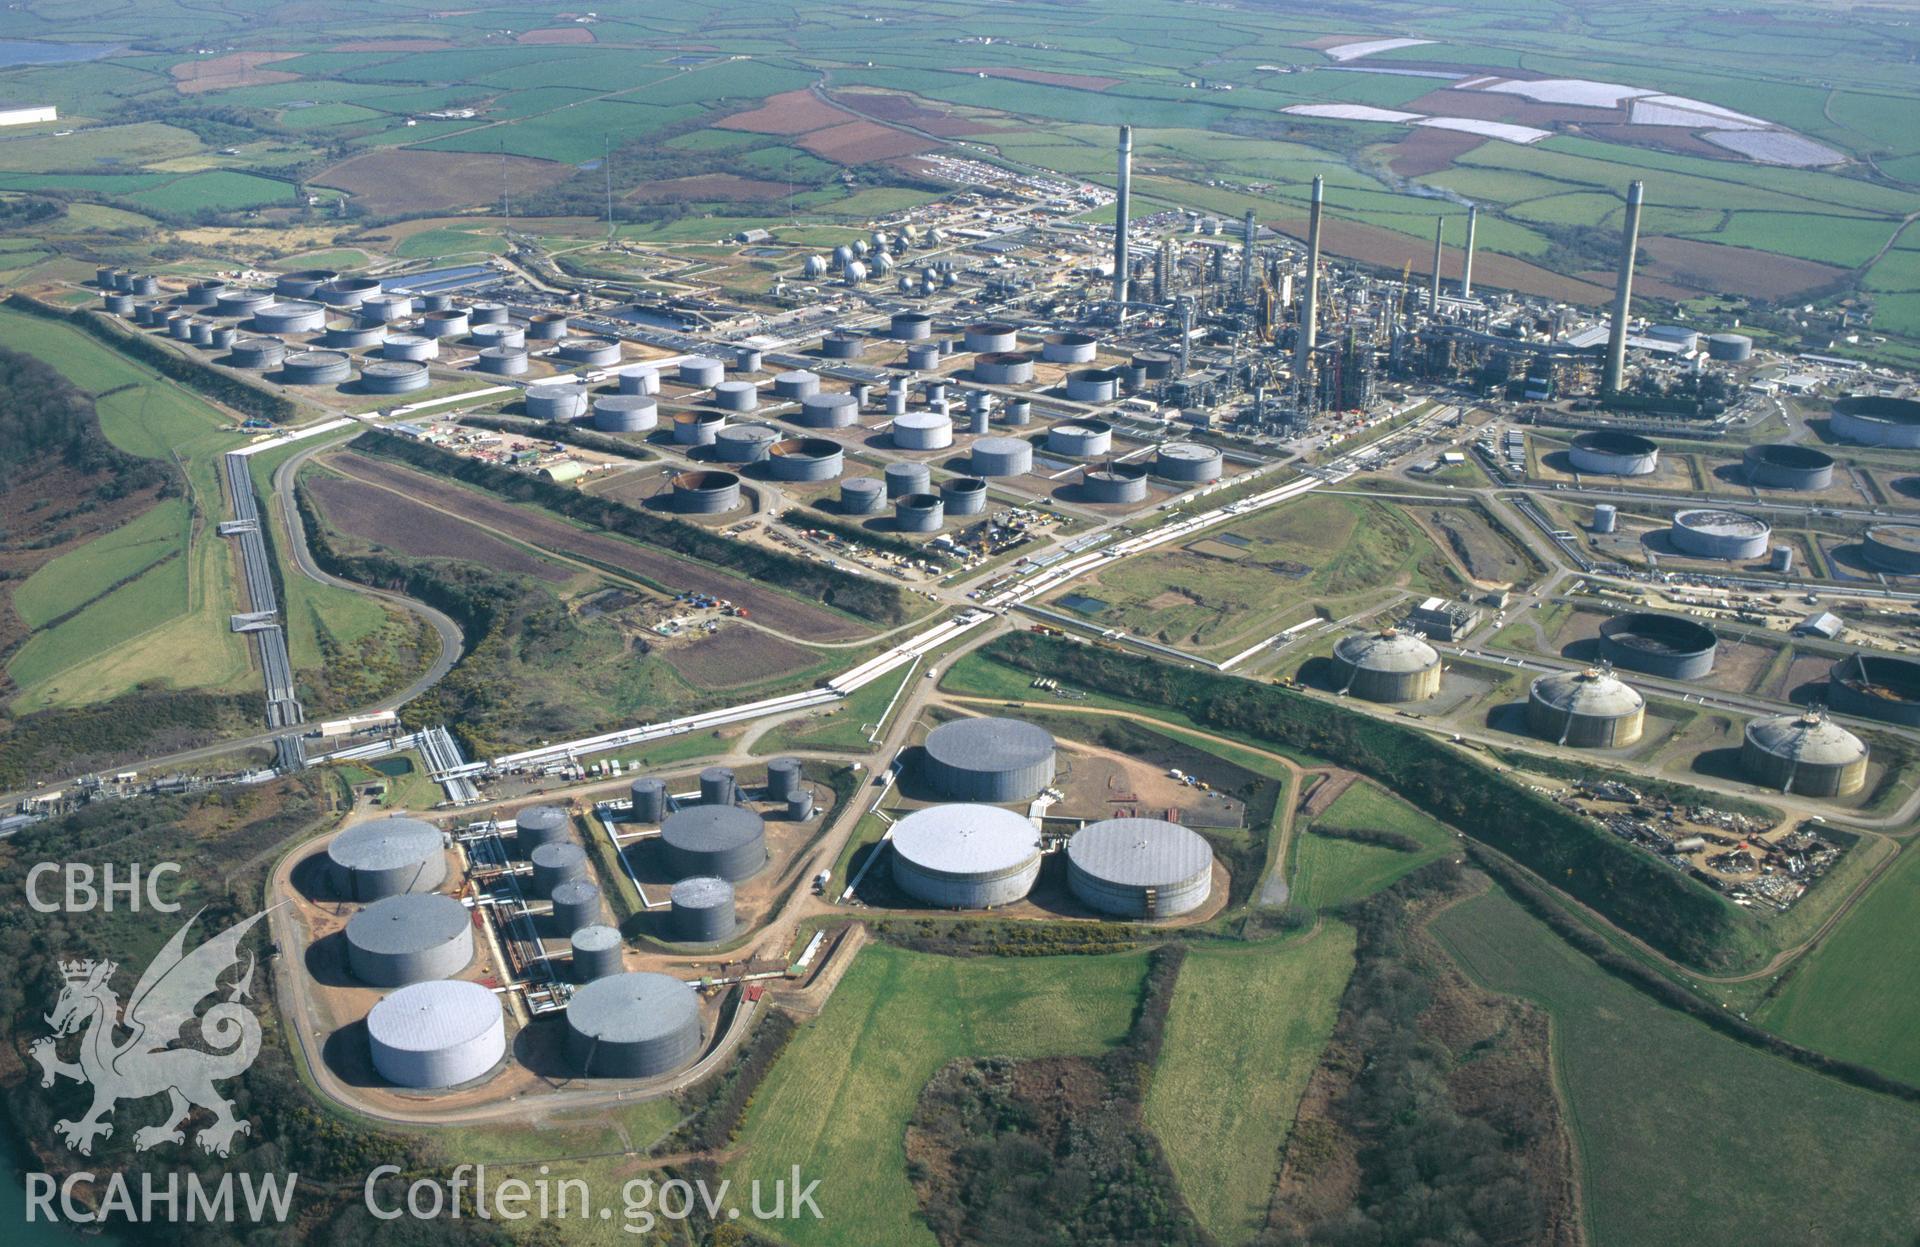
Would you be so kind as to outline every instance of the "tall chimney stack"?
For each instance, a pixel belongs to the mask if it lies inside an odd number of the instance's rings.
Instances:
[[[1252,300],[1256,242],[1258,227],[1253,209],[1247,209],[1244,215],[1243,224],[1243,241],[1242,268],[1240,278],[1240,293],[1243,302]]]
[[[1628,190],[1617,290],[1612,315],[1602,387],[1602,396],[1617,395],[1624,387],[1624,372],[1627,330],[1644,187],[1643,181],[1633,181]]]
[[[1463,301],[1472,299],[1473,275],[1473,267],[1475,255],[1477,216],[1477,206],[1469,205],[1466,232],[1466,245],[1461,278],[1460,294]]]
[[[1295,371],[1296,383],[1303,388],[1306,384],[1311,368],[1312,355],[1317,339],[1317,318],[1324,178],[1316,176],[1312,184],[1308,238],[1308,261],[1296,351]]]
[[[1128,258],[1128,236],[1132,142],[1130,125],[1119,128],[1116,214],[1115,219],[1113,297],[1116,304],[1116,320],[1124,321],[1129,293]]]
[[[1441,271],[1445,217],[1438,217],[1436,224],[1429,304],[1429,313],[1437,315],[1441,286]]]

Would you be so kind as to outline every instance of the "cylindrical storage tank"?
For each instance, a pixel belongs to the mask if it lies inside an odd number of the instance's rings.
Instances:
[[[714,401],[721,409],[737,412],[753,411],[757,406],[758,388],[753,382],[745,380],[727,380],[714,387]]]
[[[1651,474],[1657,469],[1659,452],[1655,443],[1645,437],[1618,431],[1603,430],[1580,433],[1573,440],[1567,455],[1575,472],[1604,475],[1637,476]]]
[[[1082,487],[1087,501],[1098,504],[1129,504],[1145,501],[1148,491],[1148,469],[1143,465],[1111,462],[1103,469],[1084,469]]]
[[[183,299],[189,306],[200,307],[217,306],[218,300],[227,290],[225,283],[216,279],[190,281]]]
[[[570,326],[567,315],[561,313],[543,313],[535,315],[528,320],[524,333],[527,339],[546,341],[558,341],[568,336]]]
[[[719,433],[726,427],[726,417],[720,412],[701,411],[697,412],[680,412],[673,417],[672,440],[676,445],[695,446],[713,446]]]
[[[469,327],[468,335],[471,341],[482,348],[499,347],[526,348],[527,334],[522,328],[509,324],[489,324]]]
[[[821,342],[821,353],[825,358],[842,360],[857,358],[862,354],[865,344],[864,339],[852,332],[835,331],[826,335]]]
[[[574,993],[567,1010],[566,1052],[571,1066],[585,1077],[644,1079],[668,1075],[696,1058],[702,1042],[698,1001],[692,986],[658,973],[637,972],[596,979]]]
[[[1588,669],[1581,671],[1557,672],[1539,677],[1531,685],[1527,710],[1528,726],[1536,735],[1564,746],[1586,748],[1621,748],[1637,742],[1644,727],[1644,700],[1638,692],[1605,670]]]
[[[799,759],[785,757],[774,759],[767,764],[765,795],[768,801],[785,801],[800,790],[803,776],[803,766]]]
[[[953,439],[953,425],[951,419],[942,413],[933,411],[910,412],[895,419],[891,427],[893,445],[901,449],[927,451],[951,447]]]
[[[767,459],[770,447],[781,438],[778,430],[768,424],[746,423],[726,427],[719,430],[713,443],[715,457],[722,462],[738,464],[756,463]]]
[[[1697,557],[1721,560],[1743,560],[1763,557],[1767,553],[1771,531],[1767,524],[1755,517],[1730,511],[1703,508],[1679,511],[1675,515],[1667,537],[1679,552]]]
[[[1648,327],[1645,332],[1645,338],[1677,346],[1683,353],[1695,351],[1698,347],[1700,338],[1699,332],[1686,326],[1663,324]]]
[[[1792,571],[1793,565],[1793,548],[1782,545],[1773,547],[1769,561],[1769,570],[1778,573],[1788,573]]]
[[[363,349],[382,345],[386,337],[386,329],[380,325],[367,326],[355,324],[328,327],[323,338],[323,344],[330,349]]]
[[[213,349],[230,351],[238,338],[238,331],[228,325],[211,328],[209,344]]]
[[[893,313],[890,320],[890,337],[896,341],[911,342],[923,341],[931,336],[933,325],[933,316],[922,312],[905,311]]]
[[[1020,476],[1032,471],[1033,451],[1032,444],[1020,438],[1000,437],[982,437],[974,443],[970,452],[970,469],[975,476],[983,478]]]
[[[112,274],[111,280],[112,288],[122,292],[132,292],[133,274],[126,270],[115,270]]]
[[[1828,674],[1827,705],[1835,711],[1920,728],[1920,662],[1889,656],[1872,656],[1855,653],[1835,663]]]
[[[353,916],[345,928],[348,968],[356,980],[373,986],[396,987],[423,981],[454,977],[472,961],[474,951],[472,914],[459,900],[437,893],[395,895],[379,900]]]
[[[890,390],[885,397],[884,404],[884,413],[890,417],[897,417],[906,413],[908,406],[909,394],[903,390]]]
[[[1180,824],[1157,819],[1127,817],[1095,822],[1074,833],[1067,846],[1069,888],[1081,903],[1100,913],[1123,918],[1153,920],[1186,914],[1205,904],[1211,893],[1214,856],[1206,839]]]
[[[394,333],[387,336],[381,347],[382,358],[393,361],[416,362],[437,358],[439,352],[437,339],[410,333]]]
[[[990,408],[984,407],[978,407],[970,410],[967,419],[967,430],[970,434],[979,435],[986,435],[990,430]]]
[[[761,371],[763,364],[763,352],[755,347],[739,346],[734,349],[732,365],[735,372],[751,373]]]
[[[895,885],[918,901],[946,908],[985,909],[1016,903],[1028,896],[1041,866],[1040,833],[1026,817],[995,806],[982,804],[951,804],[921,809],[895,822],[892,834],[891,874]]]
[[[944,503],[938,495],[929,493],[916,493],[900,496],[895,502],[895,527],[900,531],[924,533],[938,531],[944,523]]]
[[[283,383],[290,385],[328,385],[344,383],[352,374],[350,357],[343,353],[327,351],[302,351],[288,354],[283,361],[280,375]]]
[[[237,368],[262,370],[279,366],[287,354],[286,344],[278,339],[253,337],[237,339],[232,345],[228,363]]]
[[[1106,421],[1088,419],[1056,425],[1047,432],[1047,449],[1050,453],[1082,458],[1108,454],[1111,450],[1113,429]]]
[[[160,290],[157,278],[151,275],[137,275],[132,278],[130,293],[137,296],[148,297],[158,295]]]
[[[584,879],[562,881],[552,892],[551,930],[558,935],[570,936],[576,931],[599,922],[601,914],[601,891],[597,885]]]
[[[585,984],[621,974],[624,969],[622,938],[618,930],[610,926],[595,924],[575,930],[569,938],[570,961],[569,980],[576,984]]]
[[[369,323],[388,323],[408,317],[413,313],[413,301],[410,296],[388,293],[364,298],[358,306],[358,313],[363,321]]]
[[[204,347],[211,346],[214,327],[211,322],[196,319],[190,323],[190,340],[194,345]]]
[[[372,820],[341,831],[329,844],[327,864],[330,886],[337,897],[365,903],[409,892],[431,892],[443,883],[447,874],[445,838],[438,828],[413,818],[395,817]]]
[[[1332,685],[1343,694],[1381,703],[1400,703],[1426,700],[1439,692],[1443,666],[1438,652],[1418,635],[1389,628],[1378,632],[1354,634],[1340,639],[1332,652]]]
[[[610,433],[632,433],[645,432],[655,429],[658,423],[657,400],[648,396],[615,394],[595,397],[592,401],[593,426],[597,430]]]
[[[476,325],[508,323],[509,312],[506,306],[497,302],[478,302],[471,305],[468,312],[470,324]]]
[[[799,482],[815,482],[832,480],[839,476],[844,467],[844,450],[838,443],[825,438],[805,437],[779,440],[769,448],[767,460],[773,478],[780,481]]]
[[[1131,356],[1130,366],[1140,370],[1144,375],[1144,380],[1165,380],[1171,376],[1174,368],[1174,360],[1172,356],[1163,352],[1153,351],[1139,351]]]
[[[1595,506],[1593,511],[1592,530],[1595,534],[1605,535],[1614,533],[1617,528],[1617,506],[1603,503]]]
[[[1069,374],[1066,383],[1066,397],[1078,402],[1095,403],[1110,402],[1117,398],[1121,379],[1118,371],[1113,369],[1090,368],[1078,370]]]
[[[281,302],[266,305],[255,310],[251,319],[252,329],[263,334],[301,334],[319,332],[325,328],[325,309],[321,304],[309,302]]]
[[[260,310],[273,304],[275,300],[268,291],[250,288],[234,288],[230,287],[218,296],[215,309],[219,315],[225,317],[250,317]]]
[[[621,357],[621,347],[617,340],[593,337],[574,337],[562,340],[558,348],[558,354],[561,359],[588,366],[601,367],[617,364]]]
[[[1042,344],[1042,358],[1045,362],[1068,364],[1091,364],[1096,359],[1098,343],[1092,335],[1075,331],[1063,331],[1047,335]]]
[[[911,494],[927,492],[930,482],[930,471],[925,464],[911,463],[897,463],[887,465],[883,472],[888,500],[892,500]]]
[[[361,277],[343,277],[323,285],[315,294],[330,306],[346,308],[357,308],[366,298],[379,292],[383,286],[378,279]]]
[[[1015,351],[983,355],[975,360],[972,369],[975,380],[983,384],[996,385],[1030,384],[1034,377],[1034,360],[1031,354]]]
[[[463,309],[449,309],[427,314],[420,322],[419,331],[422,335],[438,338],[458,337],[467,335],[471,328],[467,314]]]
[[[811,790],[801,789],[786,799],[786,817],[789,821],[800,822],[810,819],[814,812],[814,800]]]
[[[1694,680],[1705,676],[1713,669],[1718,641],[1712,630],[1693,620],[1679,616],[1634,611],[1605,620],[1599,627],[1598,650],[1600,658],[1616,667],[1676,680]]]
[[[1046,730],[1025,721],[1000,716],[949,721],[930,732],[925,743],[925,767],[930,786],[941,795],[952,799],[1003,803],[1031,799],[1051,782],[1055,768],[1054,738]]]
[[[532,867],[532,888],[536,895],[550,897],[558,886],[567,881],[587,878],[586,850],[579,844],[568,841],[544,844],[533,850],[530,856]]]
[[[1213,447],[1198,443],[1173,442],[1162,445],[1155,454],[1155,473],[1165,480],[1189,484],[1210,483],[1219,479],[1224,471],[1223,453]]]
[[[1840,399],[1833,404],[1830,415],[1830,429],[1834,436],[1853,444],[1911,449],[1920,448],[1920,399],[1872,395],[1858,395]]]
[[[965,516],[981,514],[985,511],[988,497],[986,481],[970,477],[958,477],[943,481],[939,489],[945,515],[951,516]]]
[[[858,406],[852,394],[837,393],[817,394],[802,397],[800,409],[792,421],[804,427],[815,428],[838,428],[849,427],[856,423],[858,416]]]
[[[571,815],[564,807],[552,805],[534,805],[521,810],[516,816],[516,855],[522,858],[529,858],[534,850],[545,845],[574,841],[574,827]]]
[[[709,357],[700,356],[686,358],[679,363],[677,375],[681,384],[694,388],[710,388],[724,379],[724,364],[720,360]]]
[[[103,306],[105,311],[111,314],[126,317],[134,310],[135,302],[131,295],[111,291],[103,294]]]
[[[722,471],[690,471],[676,475],[671,482],[673,508],[680,514],[721,514],[740,505],[740,478],[733,473]]]
[[[424,362],[393,360],[380,360],[366,363],[362,368],[360,384],[365,392],[381,394],[397,394],[427,388],[430,382],[429,368]]]
[[[983,321],[966,326],[963,332],[964,348],[967,352],[977,354],[990,354],[1012,352],[1017,349],[1018,340],[1016,327],[1005,322]]]
[[[667,788],[663,780],[652,777],[642,777],[632,781],[630,788],[631,808],[628,817],[633,821],[658,825],[666,816],[668,801]]]
[[[636,366],[623,369],[618,373],[619,393],[635,395],[658,395],[660,380],[658,369],[648,366]]]
[[[476,365],[479,371],[495,375],[511,376],[525,374],[529,366],[529,355],[524,347],[493,346],[482,349],[476,357]]]
[[[713,944],[732,938],[736,928],[735,897],[733,886],[724,879],[711,876],[696,876],[675,882],[670,891],[669,933],[673,942],[692,944]]]
[[[133,318],[137,324],[146,327],[158,325],[164,327],[166,316],[172,313],[162,305],[153,303],[135,303],[133,307]]]
[[[906,359],[908,368],[917,371],[932,371],[939,367],[943,355],[938,344],[919,344],[908,347]]]
[[[737,777],[731,768],[714,766],[703,769],[699,776],[700,804],[717,805],[729,805],[737,803],[740,793]]]
[[[1003,410],[1003,419],[1006,424],[1017,427],[1025,426],[1030,423],[1032,414],[1032,405],[1030,400],[1023,398],[1010,399]]]
[[[662,824],[660,843],[668,874],[676,879],[706,874],[737,883],[758,873],[768,861],[763,820],[759,814],[742,806],[727,804],[702,804],[675,811]]]
[[[1750,447],[1744,452],[1743,459],[1747,480],[1757,486],[1816,492],[1829,488],[1833,480],[1835,461],[1832,456],[1813,448],[1787,444],[1764,444]]]
[[[878,478],[858,477],[842,481],[839,494],[840,511],[842,515],[865,516],[878,514],[883,509],[887,495],[885,483]]]
[[[1889,523],[1873,525],[1867,529],[1863,539],[1863,557],[1868,564],[1878,570],[1899,575],[1920,575],[1920,525]]]
[[[772,383],[775,397],[791,400],[801,400],[819,392],[820,380],[817,374],[806,370],[789,370],[777,374]]]
[[[181,341],[190,341],[192,326],[194,318],[190,313],[180,312],[169,316],[166,322],[166,330],[169,337]]]
[[[414,295],[416,310],[425,313],[446,311],[452,307],[452,295],[442,291]]]
[[[116,269],[106,266],[96,268],[95,282],[97,287],[103,289],[109,289],[113,288]]]
[[[1859,791],[1865,786],[1869,753],[1867,746],[1856,736],[1816,711],[1803,714],[1766,717],[1749,722],[1744,733],[1741,765],[1751,780],[1764,786],[1804,797],[1842,797]]]
[[[1706,340],[1708,355],[1711,360],[1733,363],[1745,362],[1751,359],[1755,340],[1748,336],[1730,333],[1710,334]]]
[[[468,981],[440,980],[412,984],[387,995],[370,1010],[366,1023],[373,1067],[382,1078],[397,1086],[423,1090],[453,1088],[486,1076],[506,1055],[504,1016],[499,998],[484,985]]]
[[[274,291],[281,299],[310,300],[318,294],[322,287],[335,280],[339,276],[335,271],[320,269],[310,269],[282,274],[275,280]]]
[[[571,421],[587,415],[589,400],[589,388],[576,382],[530,386],[525,393],[525,409],[529,417],[538,420],[557,422]]]

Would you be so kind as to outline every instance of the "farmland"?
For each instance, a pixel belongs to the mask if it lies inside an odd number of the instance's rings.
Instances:
[[[1294,880],[1299,904],[1325,911],[1378,891],[1422,865],[1448,852],[1453,846],[1452,833],[1432,819],[1372,785],[1362,782],[1347,787],[1307,826],[1307,834],[1297,840]],[[1381,843],[1365,842],[1340,833],[1386,831],[1418,842],[1418,850]]]

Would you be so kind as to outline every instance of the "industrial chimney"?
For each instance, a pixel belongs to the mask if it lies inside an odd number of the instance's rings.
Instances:
[[[1302,305],[1296,349],[1295,374],[1297,384],[1305,387],[1311,369],[1312,355],[1317,339],[1317,319],[1324,178],[1315,176],[1311,191],[1306,282]]]
[[[1113,297],[1116,304],[1116,319],[1124,321],[1129,296],[1128,255],[1128,234],[1132,143],[1130,126],[1121,126],[1119,130],[1116,215],[1115,219]]]
[[[1240,277],[1240,294],[1243,302],[1252,301],[1256,242],[1258,228],[1253,210],[1249,209],[1244,213],[1243,226],[1243,243],[1242,266]]]
[[[1445,220],[1444,216],[1436,218],[1436,224],[1429,304],[1429,313],[1437,316],[1441,285],[1441,270],[1443,246],[1443,235]]]
[[[1460,289],[1460,296],[1463,301],[1472,299],[1473,269],[1476,242],[1477,206],[1469,205],[1466,232],[1466,242]]]
[[[1617,290],[1613,309],[1602,388],[1602,396],[1617,395],[1624,387],[1624,372],[1627,330],[1644,187],[1643,181],[1633,181],[1628,190]]]

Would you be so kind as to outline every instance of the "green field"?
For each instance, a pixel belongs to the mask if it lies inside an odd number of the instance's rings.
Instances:
[[[1746,1247],[1763,1242],[1821,1245],[1908,1244],[1920,1219],[1920,1183],[1915,1183],[1913,1140],[1920,1135],[1920,1107],[1847,1086],[1722,1036],[1690,1018],[1661,1007],[1559,941],[1548,928],[1498,891],[1458,905],[1437,917],[1432,929],[1472,977],[1490,990],[1528,997],[1551,1013],[1554,1057],[1581,1166],[1583,1200],[1595,1244],[1689,1243],[1702,1247]]]
[[[161,560],[184,551],[190,531],[190,510],[183,499],[166,499],[133,520],[44,565],[13,590],[12,601],[23,622],[31,629],[40,629],[58,617],[79,608],[117,584],[151,568]]]
[[[1381,890],[1411,871],[1451,851],[1456,846],[1453,834],[1432,818],[1366,782],[1358,782],[1342,793],[1296,842],[1294,885],[1297,902],[1312,909],[1326,910]],[[1413,837],[1423,845],[1419,852],[1404,852],[1390,847],[1317,834],[1311,829],[1319,827],[1386,830]]]
[[[840,1247],[845,1244],[930,1245],[935,1239],[915,1215],[917,1199],[907,1177],[903,1133],[921,1090],[942,1064],[961,1057],[1098,1054],[1126,1036],[1145,968],[1145,955],[999,959],[953,959],[870,945],[861,951],[818,1019],[803,1026],[751,1103],[726,1174],[738,1183],[788,1173],[791,1165],[822,1181],[817,1198],[825,1218],[754,1227],[786,1243]]]
[[[107,163],[135,166],[147,165],[192,155],[204,149],[199,139],[189,130],[155,122],[145,122],[127,125],[85,129],[60,136],[49,134],[0,143],[0,171],[26,173],[85,172]]]
[[[139,207],[172,216],[189,217],[201,212],[221,212],[271,205],[290,205],[294,200],[294,188],[291,184],[236,171],[220,170],[189,174],[129,195],[128,200]]]
[[[1332,922],[1301,941],[1193,951],[1185,960],[1176,983],[1163,1048],[1145,1105],[1145,1117],[1164,1147],[1181,1188],[1201,1225],[1223,1245],[1249,1241],[1262,1225],[1279,1163],[1300,1099],[1332,1033],[1342,992],[1353,967],[1354,935],[1348,926]]]
[[[910,664],[897,675],[890,675],[867,684],[843,701],[812,717],[804,718],[780,725],[760,737],[752,747],[756,755],[776,754],[795,749],[866,753],[874,747],[867,733],[876,724],[884,731],[882,720],[908,675],[918,675],[922,669],[916,664]]]

